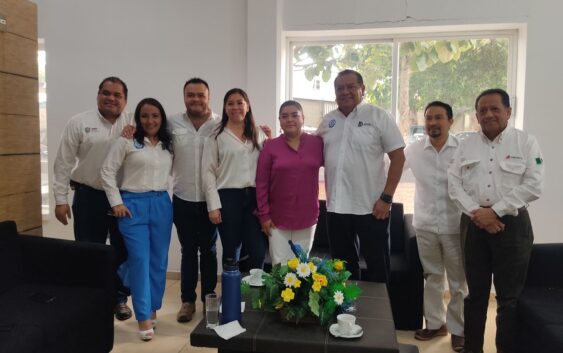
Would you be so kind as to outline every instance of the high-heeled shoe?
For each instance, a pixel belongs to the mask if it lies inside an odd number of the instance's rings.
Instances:
[[[142,331],[140,329],[139,334],[139,338],[144,341],[151,341],[154,336],[154,330],[152,327],[151,329]]]

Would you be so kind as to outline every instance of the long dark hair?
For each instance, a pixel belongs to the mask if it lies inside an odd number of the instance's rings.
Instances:
[[[226,93],[224,97],[223,103],[223,107],[222,118],[220,123],[216,131],[215,139],[217,139],[218,135],[222,133],[228,121],[228,116],[226,112],[226,105],[228,100],[231,95],[236,94],[240,94],[248,105],[248,111],[245,116],[244,121],[244,129],[243,136],[252,141],[253,147],[258,150],[260,150],[260,147],[258,143],[257,131],[248,95],[245,91],[239,88],[233,88]]]
[[[142,126],[140,119],[141,110],[144,105],[151,105],[155,107],[159,110],[161,117],[161,125],[157,133],[157,137],[162,143],[162,148],[171,152],[172,152],[171,137],[168,131],[167,126],[167,121],[166,114],[163,107],[160,102],[153,98],[144,98],[137,104],[134,115],[134,119],[136,124],[136,130],[134,134],[134,138],[139,144],[144,145],[144,140],[146,133]]]

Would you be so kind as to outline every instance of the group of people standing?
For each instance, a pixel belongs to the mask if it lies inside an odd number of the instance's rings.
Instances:
[[[182,305],[176,318],[180,322],[190,321],[196,308],[198,272],[201,272],[201,299],[215,290],[217,278],[216,241],[219,234],[223,249],[223,261],[235,261],[248,254],[248,268],[262,268],[268,242],[273,265],[293,258],[288,239],[310,251],[318,216],[318,169],[324,165],[327,196],[327,228],[332,257],[345,260],[353,278],[388,283],[390,263],[389,218],[393,197],[404,168],[412,169],[416,184],[414,226],[425,276],[424,309],[426,328],[416,332],[415,337],[423,341],[451,333],[453,350],[482,353],[484,327],[492,273],[498,298],[497,345],[499,351],[512,352],[516,305],[525,277],[533,236],[526,206],[542,194],[544,167],[537,141],[526,133],[507,126],[511,111],[507,93],[497,89],[484,91],[476,100],[476,115],[482,130],[460,141],[448,132],[453,122],[452,106],[435,100],[424,111],[427,136],[407,147],[393,118],[382,109],[362,102],[366,90],[361,75],[352,69],[339,72],[334,82],[337,109],[325,115],[314,136],[303,132],[304,116],[300,103],[288,100],[279,108],[279,121],[283,134],[273,139],[269,128],[256,125],[248,95],[238,87],[225,93],[221,117],[209,109],[209,84],[200,78],[189,79],[182,89],[186,111],[167,118],[161,104],[153,98],[143,99],[135,109],[134,122],[123,111],[127,101],[127,85],[117,77],[104,78],[98,89],[98,109],[74,116],[65,127],[55,163],[56,218],[66,225],[71,214],[67,199],[69,184],[75,191],[73,205],[75,239],[105,243],[108,233],[118,255],[116,317],[122,321],[132,315],[126,304],[129,288],[142,340],[153,338],[157,310],[161,308],[172,222],[176,227],[182,248],[181,277]],[[446,273],[451,297],[447,311],[443,299]],[[366,259],[367,277],[362,277],[359,264],[360,253]],[[167,193],[170,174],[173,181],[172,202]],[[385,168],[384,155],[389,156],[389,167]]]

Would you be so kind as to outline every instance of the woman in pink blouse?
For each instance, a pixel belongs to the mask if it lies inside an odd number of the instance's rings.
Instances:
[[[319,185],[318,181],[319,169],[323,164],[323,143],[320,137],[308,134],[302,131],[304,120],[302,106],[296,101],[286,101],[280,106],[279,119],[283,134],[265,144],[259,156],[256,177],[257,212],[263,232],[269,236],[270,254],[273,264],[282,263],[294,257],[288,242],[290,240],[300,245],[308,252],[311,248],[319,212],[319,205],[318,201]]]

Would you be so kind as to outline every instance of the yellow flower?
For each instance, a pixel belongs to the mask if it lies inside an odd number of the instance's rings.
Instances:
[[[291,258],[287,263],[288,267],[292,270],[295,270],[299,264],[299,260],[296,258]]]
[[[314,292],[318,292],[320,291],[322,286],[320,282],[316,281],[315,281],[312,286],[312,288]]]
[[[307,266],[308,265],[309,266],[311,273],[316,273],[317,269],[316,264],[315,266],[312,262],[308,262]]]
[[[285,302],[289,302],[293,300],[295,296],[295,294],[291,288],[287,288],[281,292],[281,296]]]
[[[339,260],[334,262],[334,266],[335,270],[340,271],[342,271],[344,269],[344,265],[343,261],[342,261]]]
[[[296,279],[293,286],[296,288],[299,288],[301,284],[301,281],[298,279]]]

